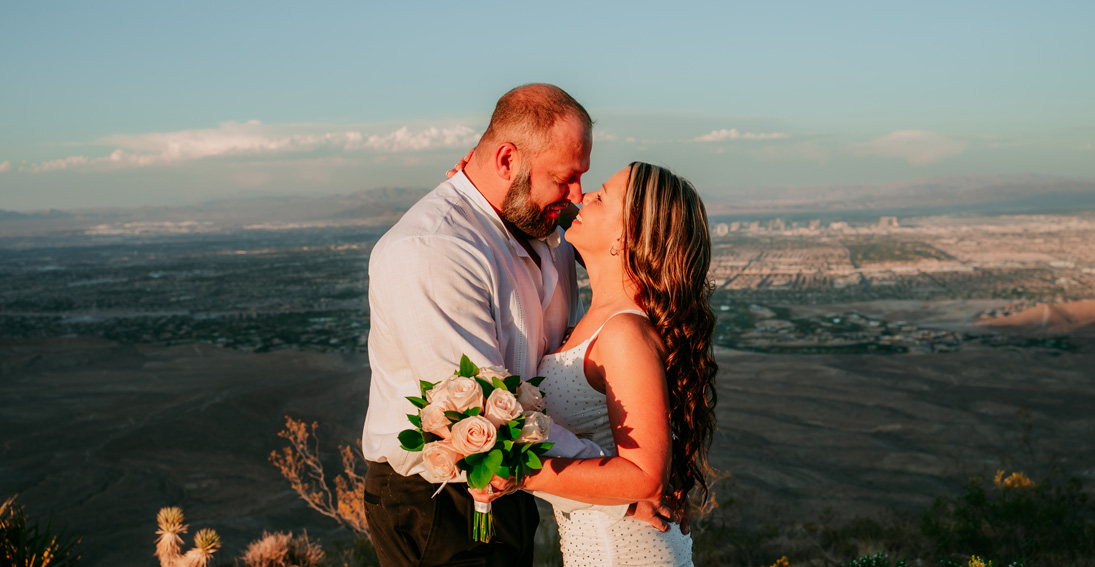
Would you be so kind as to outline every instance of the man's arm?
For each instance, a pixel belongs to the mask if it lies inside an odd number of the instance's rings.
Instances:
[[[475,364],[483,366],[504,365],[495,323],[493,302],[494,276],[485,253],[458,239],[442,236],[411,236],[387,243],[381,257],[373,258],[370,273],[373,309],[382,311],[389,345],[397,348],[414,378],[417,392],[417,380],[436,381],[453,372],[458,366],[461,355],[466,354]]]

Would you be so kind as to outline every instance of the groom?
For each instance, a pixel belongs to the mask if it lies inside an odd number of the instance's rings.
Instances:
[[[557,220],[568,206],[582,202],[581,177],[589,169],[593,122],[584,108],[566,92],[550,84],[529,84],[511,90],[499,100],[488,127],[466,167],[414,205],[372,250],[369,266],[370,329],[368,347],[372,377],[362,443],[367,462],[365,506],[371,537],[381,565],[531,565],[538,515],[533,497],[521,491],[492,502],[496,533],[487,545],[471,541],[469,524],[473,502],[464,484],[448,484],[434,497],[439,485],[424,469],[420,454],[402,450],[396,435],[410,426],[406,415],[415,411],[405,397],[419,395],[419,380],[435,382],[454,372],[463,353],[479,366],[497,365],[526,378],[534,376],[541,357],[562,343],[567,329],[574,326],[584,311],[577,295],[574,250],[562,239]]]

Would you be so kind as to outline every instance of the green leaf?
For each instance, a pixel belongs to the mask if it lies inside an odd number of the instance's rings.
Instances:
[[[424,408],[428,403],[424,398],[416,397],[407,397],[406,399],[410,401],[414,406],[420,409]]]
[[[499,469],[496,473],[496,475],[502,478],[509,478],[514,471],[509,467],[504,465],[499,467]]]
[[[422,432],[416,429],[409,429],[401,432],[398,436],[400,442],[403,449],[408,451],[415,452],[421,451],[424,445],[424,441]]]
[[[518,387],[521,383],[521,380],[519,376],[510,376],[506,378],[505,377],[504,382],[507,388],[507,390],[516,394]]]
[[[486,487],[490,482],[494,475],[482,462],[480,464],[472,467],[468,472],[467,477],[468,485],[473,488],[481,489]]]
[[[488,398],[495,388],[490,382],[482,378],[476,377],[475,379],[479,384],[484,395],[484,399]]]
[[[412,425],[421,430],[421,419],[419,415],[413,414],[407,414],[408,419]]]
[[[501,389],[509,391],[507,387],[505,382],[501,379],[495,376],[491,378],[492,383],[495,388]]]
[[[469,409],[464,413],[469,417],[478,415],[482,412],[482,408],[474,407]]]
[[[462,355],[460,362],[460,366],[457,375],[465,377],[474,377],[479,374],[479,369],[466,355]]]
[[[485,453],[477,453],[466,456],[463,460],[465,461],[471,466],[477,466],[485,459],[486,455]]]
[[[511,440],[504,440],[503,443],[503,450],[508,452],[512,450],[515,443]]]
[[[488,468],[492,475],[496,474],[502,464],[504,455],[501,449],[494,449],[487,453],[486,452],[486,457],[482,463]]]
[[[462,413],[450,410],[444,412],[444,415],[451,421],[456,422],[461,420],[465,417]]]
[[[542,462],[535,452],[525,452],[526,458],[526,463],[529,468],[538,470],[542,468],[543,465]]]
[[[545,378],[544,376],[536,376],[526,381],[529,383],[534,386],[538,388],[539,386]]]
[[[432,390],[435,384],[430,382],[424,381],[420,381],[420,389],[421,395],[424,399],[426,396],[426,392]]]
[[[542,455],[553,447],[554,443],[550,442],[543,442],[534,445],[532,450],[538,455]]]

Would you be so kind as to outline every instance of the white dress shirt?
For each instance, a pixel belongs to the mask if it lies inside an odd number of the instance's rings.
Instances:
[[[421,453],[403,451],[397,437],[399,432],[412,427],[406,416],[418,412],[406,397],[420,395],[419,381],[435,382],[454,373],[463,354],[480,366],[501,366],[525,379],[533,377],[542,356],[560,346],[568,327],[573,327],[584,312],[577,293],[574,252],[559,228],[545,239],[530,241],[540,258],[539,267],[504,225],[495,210],[461,171],[420,200],[377,242],[369,262],[370,329],[367,348],[372,372],[368,406],[361,445],[366,460],[389,463],[401,475],[419,474],[434,483],[422,465]],[[558,429],[551,437],[570,456],[577,458],[599,456],[597,446]]]

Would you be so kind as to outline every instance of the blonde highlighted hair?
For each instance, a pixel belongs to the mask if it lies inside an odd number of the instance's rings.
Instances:
[[[637,299],[659,333],[667,349],[666,372],[669,393],[671,430],[674,436],[670,482],[671,500],[683,504],[691,489],[699,484],[707,498],[708,489],[704,473],[709,448],[715,426],[714,408],[717,400],[714,380],[717,373],[712,347],[715,316],[709,304],[712,287],[707,278],[712,256],[706,209],[692,184],[664,168],[634,161],[630,167],[624,211],[624,250],[626,271],[638,287]]]

